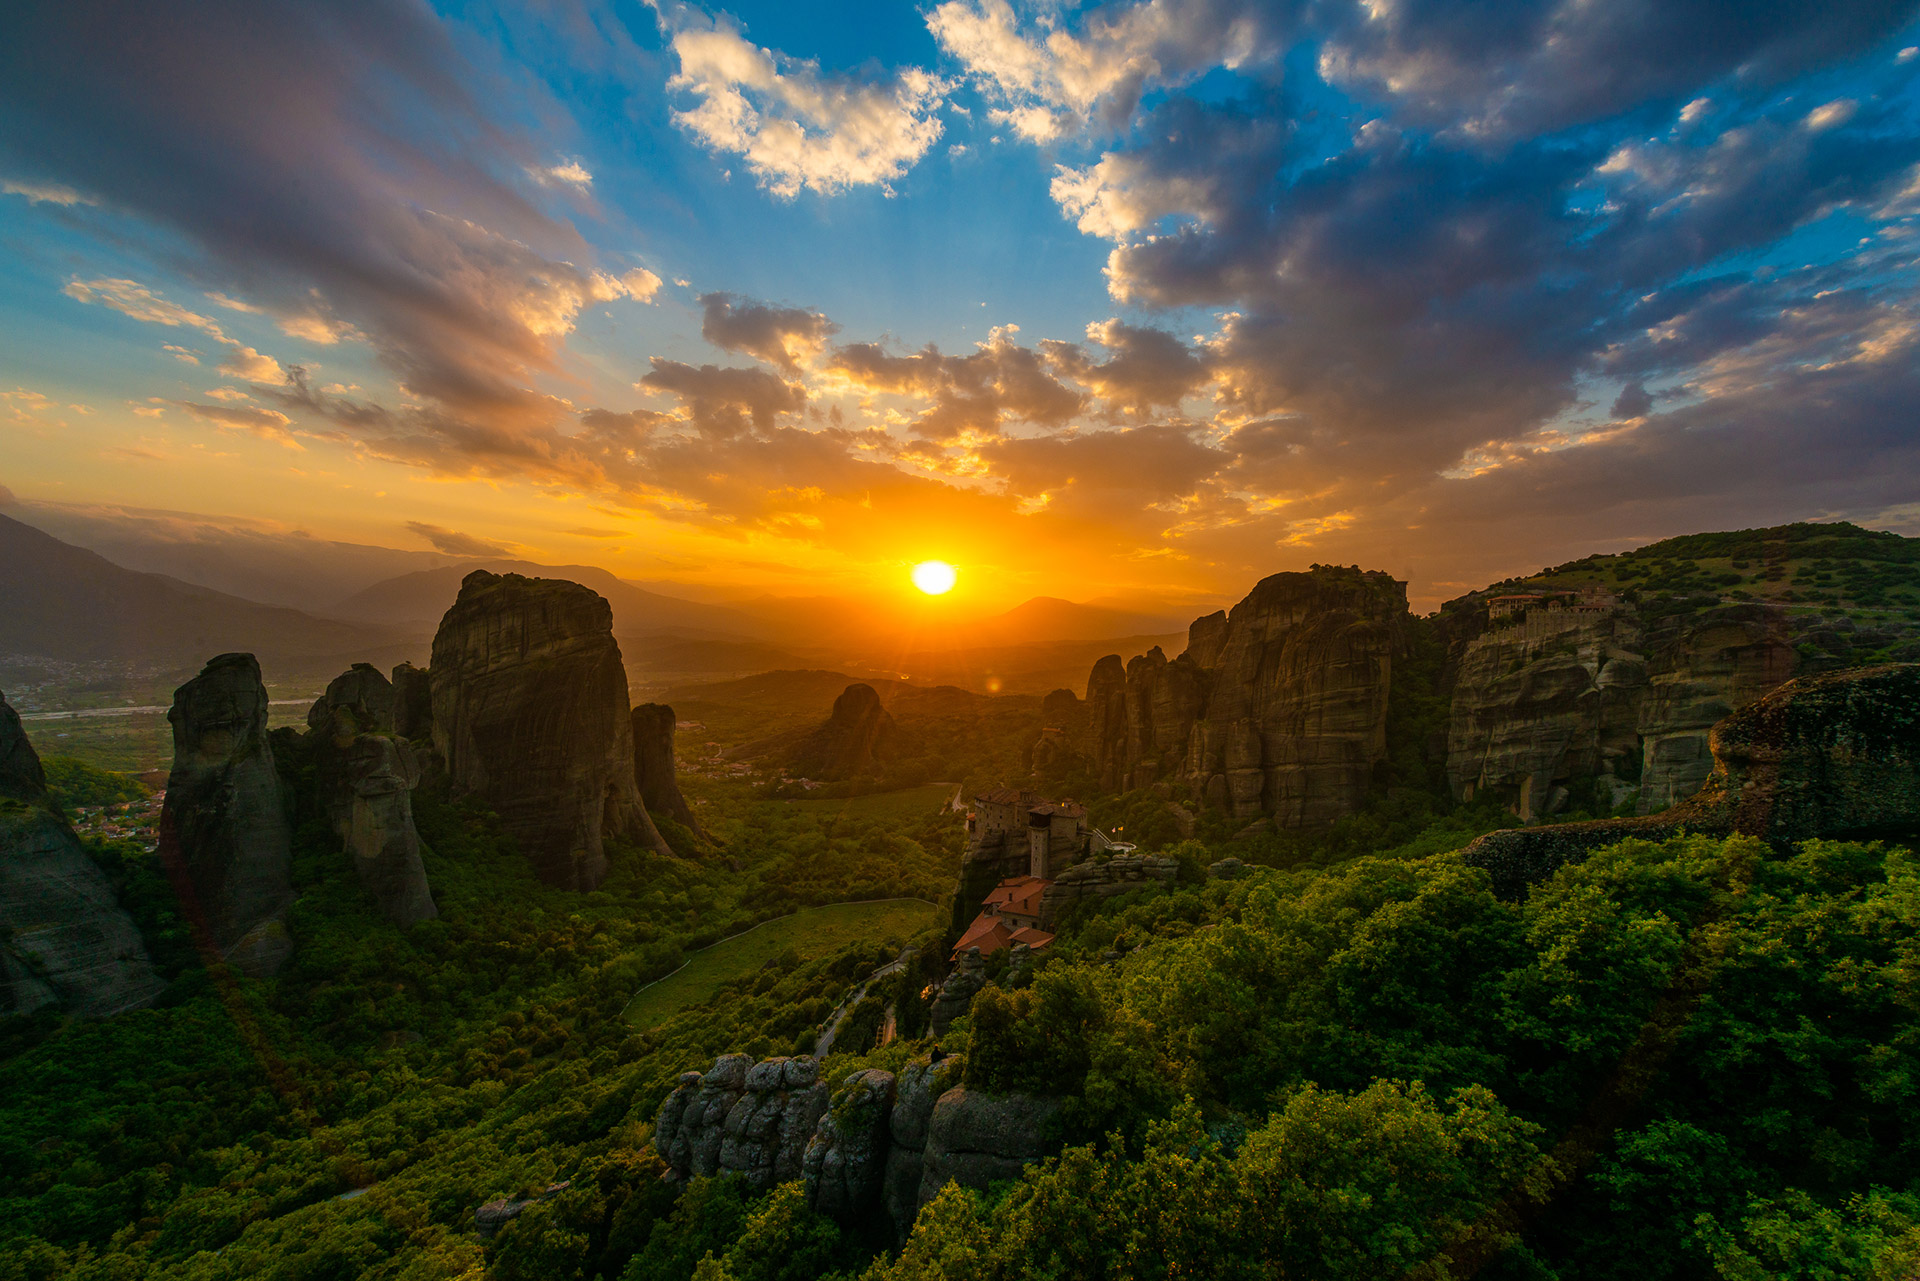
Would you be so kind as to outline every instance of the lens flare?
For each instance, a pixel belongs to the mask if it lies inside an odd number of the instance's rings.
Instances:
[[[954,567],[946,562],[934,560],[920,563],[912,568],[911,577],[914,584],[921,592],[930,595],[940,595],[952,590],[957,580],[957,573]]]

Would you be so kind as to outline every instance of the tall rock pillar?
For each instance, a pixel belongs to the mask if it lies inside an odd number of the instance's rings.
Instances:
[[[605,835],[629,835],[671,854],[649,818],[636,785],[628,687],[607,600],[575,582],[476,571],[466,577],[434,640],[430,669],[433,741],[456,792],[480,796],[492,807],[545,882],[565,889],[593,890],[606,874]]]
[[[268,697],[254,655],[235,653],[212,658],[198,676],[177,690],[168,717],[173,729],[175,755],[162,814],[162,853],[182,890],[189,919],[204,926],[214,945],[235,968],[257,976],[275,973],[293,949],[281,918],[292,901],[290,839],[286,805],[267,734]]]

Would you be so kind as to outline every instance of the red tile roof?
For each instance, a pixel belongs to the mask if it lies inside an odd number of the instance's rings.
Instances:
[[[1013,931],[1010,936],[1010,943],[1025,943],[1033,950],[1039,950],[1053,941],[1054,935],[1031,927],[1023,927]]]
[[[952,955],[956,957],[966,952],[968,948],[978,946],[984,955],[1002,950],[1010,946],[1012,934],[1005,922],[989,913],[982,912],[963,934],[953,949]]]
[[[1037,916],[1042,896],[1052,881],[1028,875],[1004,880],[983,899],[983,905],[990,911],[997,909],[1022,915]]]

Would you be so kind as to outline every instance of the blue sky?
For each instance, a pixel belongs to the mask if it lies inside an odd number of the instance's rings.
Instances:
[[[1184,601],[1238,595],[1256,576],[1317,561],[1359,562],[1410,577],[1421,601],[1556,560],[1689,530],[1841,517],[1908,531],[1920,523],[1915,218],[1920,212],[1915,5],[1236,3],[813,5],[234,3],[174,12],[89,0],[9,7],[0,38],[0,501],[166,530],[173,519],[406,547],[429,529],[533,557],[754,590],[860,590],[931,554],[1023,591]]]

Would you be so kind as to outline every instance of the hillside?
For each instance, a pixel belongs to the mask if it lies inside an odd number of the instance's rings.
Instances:
[[[257,603],[163,575],[126,570],[93,552],[74,547],[24,523],[0,515],[0,619],[0,653],[45,656],[63,661],[121,660],[166,668],[196,665],[221,651],[252,651],[265,661],[281,663],[335,656],[354,658],[392,646],[397,637],[385,627],[320,618],[297,610]]]

